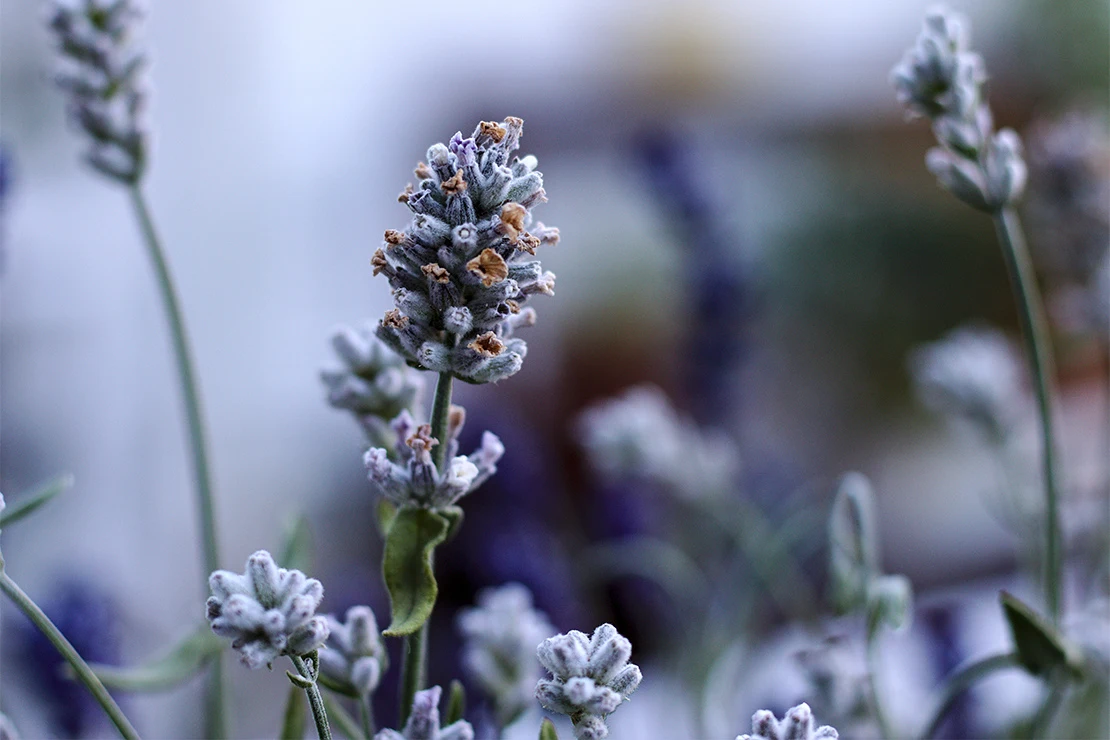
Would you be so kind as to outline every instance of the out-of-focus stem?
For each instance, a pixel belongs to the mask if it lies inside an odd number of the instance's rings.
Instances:
[[[1059,490],[1056,465],[1055,436],[1053,430],[1053,396],[1055,383],[1051,339],[1044,307],[1036,282],[1036,277],[1017,214],[1012,208],[1006,206],[993,215],[996,229],[1014,293],[1035,392],[1041,433],[1043,474],[1045,494],[1045,545],[1044,582],[1046,607],[1052,623],[1058,625],[1061,611],[1062,567],[1059,525]]]
[[[989,656],[958,666],[945,681],[937,707],[932,714],[929,722],[920,736],[921,740],[929,740],[936,732],[954,701],[966,690],[977,682],[998,671],[1019,666],[1016,654],[1009,653]]]

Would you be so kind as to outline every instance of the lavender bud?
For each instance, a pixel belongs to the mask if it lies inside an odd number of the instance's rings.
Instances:
[[[736,740],[836,740],[839,736],[836,730],[829,726],[822,726],[815,730],[812,712],[808,704],[802,703],[788,710],[783,720],[777,721],[773,714],[766,710],[757,711],[752,718],[752,734],[737,735]]]
[[[460,720],[446,727],[441,729],[438,709],[441,693],[440,686],[435,686],[416,693],[413,702],[412,711],[402,733],[387,729],[376,734],[373,740],[473,740],[474,734],[472,726],[464,720]]]
[[[388,665],[388,657],[382,643],[375,616],[368,606],[355,606],[346,611],[345,622],[340,622],[330,614],[326,616],[330,632],[326,644],[327,650],[320,652],[320,669],[322,675],[358,695],[366,696],[372,693],[379,685],[381,677]]]

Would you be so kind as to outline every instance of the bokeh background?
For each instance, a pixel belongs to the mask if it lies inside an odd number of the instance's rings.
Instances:
[[[534,303],[540,314],[523,372],[498,386],[459,389],[472,437],[489,427],[509,448],[500,475],[470,501],[463,536],[442,551],[437,681],[448,680],[455,649],[449,614],[483,586],[522,579],[562,631],[613,619],[635,639],[641,663],[660,659],[683,622],[645,584],[599,584],[581,576],[574,555],[580,544],[659,525],[633,491],[602,490],[583,465],[572,421],[585,405],[645,381],[658,384],[697,422],[731,433],[742,449],[743,492],[773,514],[802,500],[822,512],[842,471],[864,471],[878,491],[886,567],[911,576],[927,608],[958,653],[1006,641],[993,601],[996,583],[1014,584],[1016,541],[984,502],[996,479],[995,462],[970,437],[922,411],[912,397],[905,356],[913,347],[973,318],[1016,332],[1016,318],[990,221],[941,192],[922,165],[931,137],[927,124],[906,124],[886,76],[919,29],[926,2],[673,0],[536,3],[310,3],[197,0],[151,2],[142,42],[149,49],[154,149],[147,189],[178,280],[206,404],[225,568],[237,569],[256,548],[278,549],[291,518],[304,513],[316,537],[316,568],[333,611],[366,601],[386,613],[377,565],[380,550],[356,425],[325,404],[317,371],[333,362],[326,339],[332,326],[378,317],[392,304],[384,279],[372,279],[368,260],[385,229],[404,227],[408,212],[395,199],[429,144],[510,114],[526,120],[522,150],[538,156],[549,200],[536,214],[563,236],[541,259],[558,276],[557,295]],[[53,50],[39,2],[0,3],[0,142],[3,152],[0,258],[1,488],[10,501],[56,472],[73,472],[76,485],[48,508],[2,534],[12,577],[108,660],[136,662],[193,629],[202,616],[202,577],[182,414],[163,317],[125,194],[80,164],[81,138],[66,122],[62,97],[52,86]],[[1036,122],[1078,108],[1106,119],[1109,3],[1099,0],[979,0],[959,3],[991,74],[990,99],[998,123],[1028,134]],[[1071,492],[1094,503],[1094,527],[1104,526],[1107,443],[1106,337],[1069,314],[1068,274],[1040,250],[1059,346],[1064,454]],[[80,701],[43,703],[52,663],[36,654],[20,618],[3,605],[0,702],[30,737],[105,733],[94,710],[72,717]],[[285,678],[231,667],[243,737],[275,733]],[[126,700],[151,737],[192,737],[200,731],[197,682],[175,693]],[[686,736],[683,699],[661,669],[654,702],[616,716],[613,738],[647,737],[666,720],[669,738]],[[727,713],[736,734],[755,707],[737,700]],[[818,554],[809,562],[817,584],[825,567]]]

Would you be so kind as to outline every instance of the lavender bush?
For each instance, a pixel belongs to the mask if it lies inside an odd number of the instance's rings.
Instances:
[[[630,486],[668,526],[632,528],[617,537],[583,537],[565,549],[583,580],[609,587],[649,582],[658,598],[638,614],[617,616],[587,632],[553,626],[546,595],[519,583],[494,584],[456,615],[463,682],[430,685],[445,643],[431,617],[447,592],[443,562],[459,555],[447,545],[466,523],[465,509],[513,452],[514,429],[483,430],[471,448],[463,436],[468,412],[453,402],[455,381],[492,386],[523,372],[530,349],[518,332],[538,322],[532,296],[554,296],[555,276],[538,260],[560,237],[532,213],[548,199],[536,157],[520,152],[525,123],[517,117],[485,122],[431,146],[398,199],[408,212],[404,229],[388,229],[369,261],[373,276],[385,276],[394,304],[380,319],[332,332],[337,364],[320,373],[327,404],[354,417],[380,535],[380,570],[389,612],[360,603],[333,614],[303,534],[295,529],[278,557],[258,549],[239,573],[220,569],[214,500],[200,398],[176,290],[143,188],[149,167],[150,135],[144,123],[146,54],[133,42],[143,14],[133,0],[84,0],[52,9],[49,22],[61,68],[56,78],[92,168],[127,192],[151,261],[170,334],[184,408],[208,594],[203,622],[197,598],[197,631],[139,667],[90,665],[45,612],[11,578],[0,555],[0,588],[50,643],[124,738],[140,736],[108,689],[162,692],[203,674],[205,733],[211,738],[232,736],[236,719],[222,669],[227,646],[252,670],[289,660],[289,695],[283,712],[273,712],[282,738],[302,738],[310,721],[320,740],[338,735],[358,740],[453,740],[529,736],[552,740],[568,732],[580,740],[627,736],[633,712],[674,711],[656,692],[675,685],[692,708],[691,733],[745,740],[836,739],[839,730],[815,721],[816,714],[859,737],[934,737],[965,693],[999,672],[1021,672],[1037,684],[1036,707],[1004,725],[1022,737],[1072,737],[1105,731],[1110,654],[1105,640],[1107,573],[1096,568],[1085,594],[1068,593],[1067,487],[1057,445],[1052,335],[1016,210],[1029,180],[1021,138],[1013,129],[997,129],[986,97],[987,65],[971,48],[967,20],[944,9],[929,10],[921,34],[889,76],[909,118],[928,118],[937,142],[924,161],[943,189],[993,219],[1014,292],[1025,356],[1002,331],[973,324],[920,347],[907,360],[922,405],[971,426],[1007,469],[1002,495],[1014,507],[1025,563],[1041,593],[1036,600],[999,592],[997,609],[1009,628],[1005,650],[964,661],[942,675],[931,705],[907,716],[893,710],[889,634],[909,632],[920,610],[910,578],[882,566],[878,499],[867,476],[847,472],[828,490],[827,508],[773,506],[749,494],[741,443],[726,431],[701,427],[659,388],[645,384],[583,409],[571,433],[600,487]],[[788,666],[807,701],[786,697],[789,681],[756,667],[759,642],[789,629],[808,646]],[[1105,318],[1106,251],[1085,243],[1083,288],[1104,297],[1083,304],[1087,326]],[[69,487],[62,477],[8,506],[0,495],[0,529],[16,523]],[[1040,442],[1038,475],[1013,465],[1021,422],[1032,410]],[[1065,165],[1059,131],[1032,150],[1045,168]],[[1087,195],[1106,186],[1089,167],[1083,181],[1083,213],[1105,226]],[[395,684],[398,710],[379,728],[374,708]],[[774,704],[758,706],[738,692],[739,683],[760,683]],[[671,651],[643,649],[659,633],[669,633]],[[7,717],[0,713],[0,739],[19,736]],[[590,501],[593,520],[605,520],[604,505]],[[653,736],[668,736],[674,725],[660,722]],[[751,734],[738,733],[751,710]]]

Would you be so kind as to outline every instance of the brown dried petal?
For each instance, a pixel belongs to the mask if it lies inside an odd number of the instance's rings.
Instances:
[[[383,250],[379,248],[373,254],[370,262],[373,268],[373,275],[376,276],[384,270],[387,270],[389,266]]]
[[[404,190],[400,193],[398,197],[398,201],[403,203],[407,203],[414,192],[413,185],[410,183],[405,186]]]
[[[456,171],[455,175],[443,182],[440,186],[445,195],[453,195],[461,193],[467,189],[467,184],[463,176],[462,169]]]
[[[508,268],[504,259],[497,252],[487,247],[476,257],[469,261],[466,265],[467,270],[481,278],[482,283],[486,288],[505,279],[508,275]]]
[[[425,265],[421,268],[426,277],[433,279],[438,283],[445,284],[450,282],[450,274],[448,270],[436,263],[430,263]]]
[[[402,245],[405,240],[405,233],[393,229],[385,230],[384,237],[385,242],[390,245]]]
[[[419,162],[414,170],[414,175],[421,180],[433,178],[433,173],[430,167],[425,162]]]
[[[516,247],[520,250],[528,253],[534,255],[537,247],[541,245],[541,240],[537,237],[527,232],[519,237]]]
[[[494,143],[498,143],[503,139],[507,132],[499,123],[482,121],[479,125],[481,136],[488,136]]]
[[[406,440],[406,444],[410,447],[416,450],[429,450],[439,443],[437,439],[431,436],[431,428],[430,424],[423,424],[418,427],[415,433]]]
[[[477,338],[467,346],[483,357],[492,357],[500,354],[504,350],[505,346],[492,330],[476,337]]]
[[[510,242],[515,244],[524,228],[524,221],[527,211],[522,205],[514,202],[507,202],[503,206],[499,216],[500,222],[498,229],[499,231],[509,237]]]
[[[387,328],[402,329],[406,326],[409,320],[407,316],[398,309],[392,309],[387,311],[382,320],[382,325]]]

